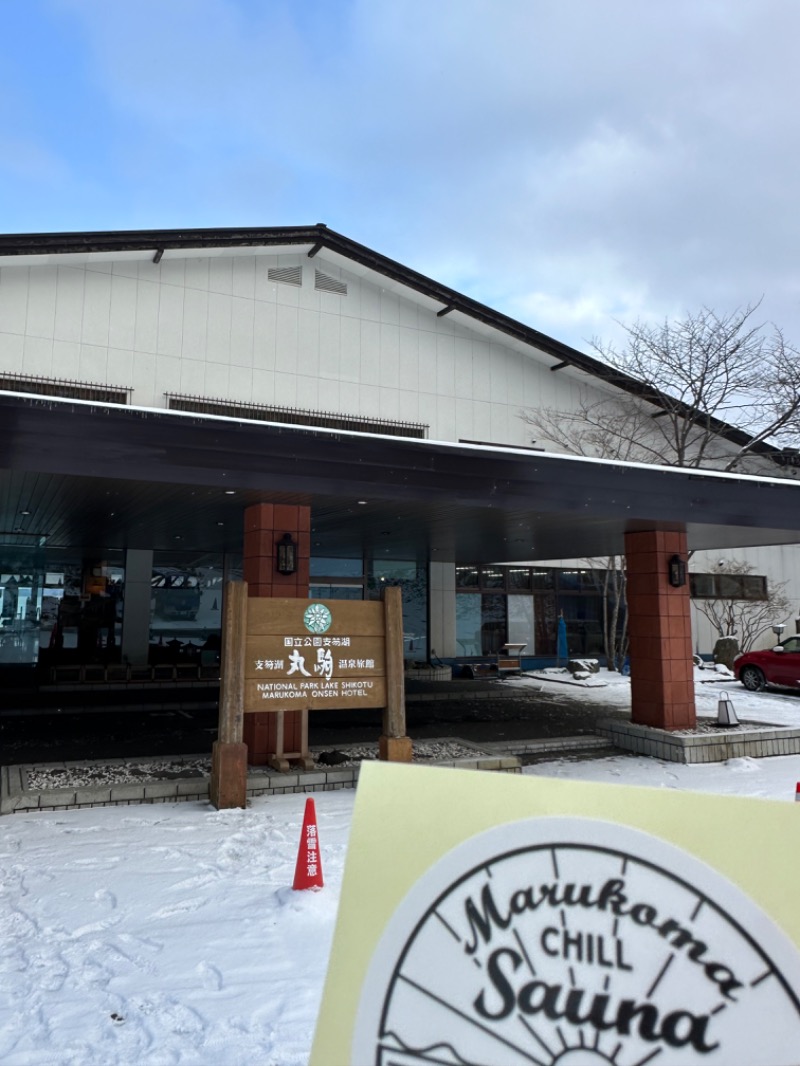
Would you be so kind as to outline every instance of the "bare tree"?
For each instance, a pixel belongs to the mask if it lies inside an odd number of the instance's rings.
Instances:
[[[800,354],[787,344],[780,330],[753,322],[760,301],[722,316],[707,308],[655,327],[641,322],[624,327],[628,340],[622,351],[594,340],[594,351],[618,374],[610,379],[622,390],[604,399],[584,393],[573,410],[541,408],[520,413],[540,437],[573,454],[626,461],[733,470],[764,470],[764,443],[777,447],[795,442],[800,434]],[[603,625],[607,668],[620,669],[627,653],[626,578],[624,556],[592,561],[603,598]],[[790,605],[782,595],[785,585],[775,585],[767,602],[708,600],[700,608],[722,636],[734,629],[743,647],[748,646]],[[776,465],[769,473],[784,473],[784,469]]]
[[[624,556],[610,556],[608,557],[586,559],[593,572],[595,586],[602,599],[602,626],[605,658],[608,669],[621,671],[628,654],[629,645],[626,603],[626,586],[627,576]]]
[[[789,582],[779,582],[768,585],[766,600],[733,599],[720,597],[698,599],[694,601],[698,609],[709,621],[719,637],[736,636],[741,652],[750,650],[757,638],[773,625],[786,621],[791,612],[791,604],[784,594]],[[718,573],[739,576],[751,574],[754,568],[750,564],[732,560],[720,567]]]
[[[551,408],[522,411],[522,417],[552,443],[579,454],[690,467],[709,467],[725,470],[744,470],[766,441],[776,447],[796,442],[800,429],[800,354],[786,342],[780,330],[753,322],[758,302],[721,316],[707,308],[655,327],[641,321],[626,327],[627,341],[622,351],[594,340],[595,352],[619,375],[611,380],[624,391],[611,399],[582,398],[576,410],[562,411]]]

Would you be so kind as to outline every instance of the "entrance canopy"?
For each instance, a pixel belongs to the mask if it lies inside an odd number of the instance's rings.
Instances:
[[[277,501],[310,505],[312,517],[312,554],[331,556],[362,553],[451,561],[498,562],[622,554],[626,531],[686,529],[689,549],[718,549],[800,541],[800,485],[786,480],[580,458],[523,450],[408,439],[12,393],[0,394],[0,534],[6,544],[116,548],[240,550],[244,507],[252,503]]]

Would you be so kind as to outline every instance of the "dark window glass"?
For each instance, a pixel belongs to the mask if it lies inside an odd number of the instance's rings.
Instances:
[[[559,591],[578,591],[580,587],[580,576],[581,572],[578,570],[561,570],[557,572]]]
[[[456,587],[463,589],[477,589],[479,586],[479,572],[477,567],[456,566]]]
[[[730,600],[764,600],[768,598],[767,583],[766,577],[759,575],[737,574],[690,574],[690,593],[693,598],[725,599]]]
[[[532,572],[532,582],[534,590],[551,590],[554,586],[554,572],[552,569],[536,568]]]
[[[323,557],[311,557],[310,562],[310,575],[318,577],[349,577],[353,578],[362,577],[364,569],[362,559],[333,558]]]
[[[739,575],[731,575],[721,574],[716,576],[715,587],[716,594],[719,598],[726,599],[737,599],[741,598],[742,583]]]
[[[558,625],[555,594],[546,593],[534,596],[535,651],[536,655],[555,655],[557,643],[557,629]]]
[[[707,574],[690,574],[690,595],[695,598],[709,598],[714,596],[714,586],[713,575]]]
[[[456,597],[456,637],[457,655],[466,657],[481,655],[481,597],[476,595],[463,595]]]
[[[602,611],[603,603],[602,597],[598,595],[585,595],[581,596],[564,596],[558,598],[558,610],[562,613],[567,625],[568,651],[571,656],[596,656],[603,653]]]
[[[766,577],[754,575],[742,575],[742,588],[741,593],[743,599],[756,600],[763,600],[768,598]]]
[[[482,569],[481,574],[481,587],[487,589],[505,589],[505,571],[499,568],[491,568],[487,567]]]
[[[507,641],[506,604],[506,597],[502,595],[481,595],[481,631],[482,655],[494,655],[499,653],[500,649]]]
[[[363,600],[363,586],[359,584],[320,584],[314,583],[309,586],[309,599],[334,600]]]
[[[509,591],[529,591],[531,588],[531,572],[529,568],[517,568],[513,567],[508,569],[508,585]]]
[[[371,561],[368,579],[369,598],[379,598],[382,589],[388,585],[401,587],[402,593],[404,657],[411,660],[426,661],[428,657],[428,591],[427,568],[423,566],[418,567],[415,560],[384,559]]]

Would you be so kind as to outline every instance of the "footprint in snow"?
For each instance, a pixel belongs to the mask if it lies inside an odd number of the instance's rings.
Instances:
[[[223,986],[223,980],[221,972],[213,965],[203,960],[195,969],[200,978],[203,986],[207,991],[219,991]]]
[[[117,899],[114,893],[106,888],[95,891],[94,899],[101,903],[105,903],[111,911],[117,907]]]
[[[173,905],[162,907],[151,915],[151,919],[166,919],[193,912],[205,906],[205,901],[194,899],[189,899]]]

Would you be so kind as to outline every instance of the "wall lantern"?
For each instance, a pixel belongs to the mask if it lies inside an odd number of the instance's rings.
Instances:
[[[296,572],[297,568],[297,544],[293,539],[291,534],[287,532],[277,544],[277,561],[276,566],[279,573],[285,575],[290,575]]]
[[[687,572],[686,562],[677,554],[671,557],[669,561],[669,582],[670,586],[677,588],[685,586],[686,582]]]

